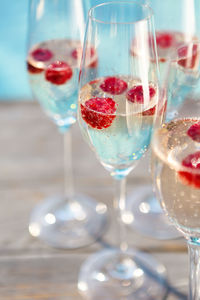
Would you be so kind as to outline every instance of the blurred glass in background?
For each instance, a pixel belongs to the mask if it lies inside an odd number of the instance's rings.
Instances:
[[[32,96],[28,81],[25,62],[26,58],[26,48],[27,26],[27,20],[29,0],[17,0],[5,1],[1,0],[0,3],[0,35],[1,39],[0,46],[0,100],[28,100],[32,99]],[[85,8],[85,13],[87,13],[88,9],[93,6],[97,5],[104,2],[109,2],[109,0],[83,0]],[[145,2],[145,0],[138,0],[141,2]],[[58,0],[50,0],[53,1],[60,1]],[[40,0],[42,2],[46,0]]]

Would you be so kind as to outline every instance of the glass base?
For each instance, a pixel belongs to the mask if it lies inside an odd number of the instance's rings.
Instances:
[[[76,195],[75,200],[68,202],[64,196],[60,197],[49,198],[44,202],[38,205],[33,211],[30,218],[29,231],[32,236],[37,237],[53,247],[67,249],[74,249],[86,246],[96,241],[102,235],[106,228],[107,222],[107,208],[105,204],[99,203],[88,197],[81,195]]]
[[[78,281],[78,288],[80,292],[86,299],[97,300],[131,300],[135,299],[139,300],[158,299],[162,299],[166,292],[165,281],[166,283],[166,272],[164,266],[156,261],[153,257],[147,254],[130,250],[124,253],[116,249],[106,249],[94,254],[87,259],[83,264],[80,271]]]
[[[182,237],[181,233],[172,225],[165,214],[160,206],[159,202],[156,198],[152,190],[152,185],[147,185],[136,188],[127,198],[127,206],[126,210],[132,214],[132,219],[129,225],[135,230],[147,236],[162,240],[173,239],[177,238]]]

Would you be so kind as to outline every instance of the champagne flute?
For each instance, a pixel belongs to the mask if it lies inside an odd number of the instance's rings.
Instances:
[[[146,1],[152,9],[154,13],[156,34],[157,50],[161,78],[164,79],[166,72],[168,60],[176,48],[182,44],[191,41],[200,41],[200,24],[199,20],[200,6],[200,0],[170,0],[166,1],[154,0],[146,0]],[[131,194],[128,200],[128,209],[132,210],[135,217],[133,222],[130,224],[133,229],[146,235],[160,239],[170,239],[180,237],[180,233],[172,226],[164,214],[157,199],[152,189],[152,185],[150,184],[145,186],[141,185],[136,191]],[[181,109],[182,101],[186,98],[182,96],[184,91],[186,96],[191,89],[186,85],[182,90],[181,95],[173,88],[173,101],[168,100],[168,104],[166,116],[166,120],[171,120],[176,117],[179,109]]]
[[[169,89],[171,93],[178,84],[179,95],[184,98],[181,108],[175,118],[171,121],[161,124],[157,122],[152,144],[153,152],[153,168],[154,180],[157,196],[161,203],[163,209],[172,223],[183,235],[187,242],[190,258],[190,269],[189,292],[188,299],[193,300],[200,299],[200,287],[199,283],[200,273],[200,183],[200,43],[194,42],[188,44],[182,45],[176,50],[176,58],[172,62],[172,69],[176,63],[176,75],[169,77]],[[190,88],[190,93],[185,97],[183,86]]]
[[[128,246],[124,224],[129,222],[132,215],[125,209],[126,195],[126,176],[132,171],[148,148],[151,138],[153,124],[156,114],[163,115],[164,107],[159,107],[159,81],[155,47],[153,20],[152,12],[150,8],[135,1],[116,1],[101,4],[94,7],[89,10],[80,74],[78,116],[79,125],[84,138],[96,155],[100,162],[113,178],[115,186],[114,217],[118,223],[119,229],[117,229],[119,241],[118,247],[105,249],[89,257],[82,266],[79,274],[78,287],[81,293],[89,299],[122,299],[123,295],[127,299],[160,299],[165,291],[162,284],[165,271],[164,267],[151,256],[131,249]],[[93,45],[98,55],[98,77],[87,66],[88,46]],[[130,51],[131,42],[134,36],[140,55],[133,57]],[[150,274],[155,274],[151,278]]]
[[[74,191],[73,182],[71,139],[71,126],[76,122],[78,78],[80,61],[82,50],[82,44],[85,26],[85,18],[83,1],[79,0],[57,0],[53,1],[43,0],[30,0],[29,19],[28,42],[27,67],[28,74],[31,87],[34,97],[39,101],[44,111],[55,124],[64,137],[65,171],[65,193],[63,196],[53,197],[36,206],[30,217],[29,231],[32,235],[38,237],[52,246],[60,248],[77,248],[88,245],[96,240],[102,233],[105,228],[106,220],[106,206],[85,195],[78,194]],[[87,60],[87,66],[91,69],[91,73],[96,73],[97,69],[97,57],[91,45]]]

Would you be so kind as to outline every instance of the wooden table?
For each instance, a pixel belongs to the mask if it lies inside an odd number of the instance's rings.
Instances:
[[[0,220],[0,300],[46,299],[57,300],[83,300],[77,289],[77,277],[81,263],[90,255],[103,248],[101,243],[95,243],[89,247],[71,251],[53,249],[41,241],[31,236],[28,231],[28,223],[30,214],[34,207],[46,197],[61,193],[63,189],[63,138],[58,132],[55,125],[46,117],[37,103],[29,101],[30,102],[0,102],[0,197],[1,201]],[[75,183],[76,189],[110,205],[112,201],[113,190],[110,176],[99,163],[81,136],[78,125],[75,125],[72,130],[73,134],[73,158],[75,174]],[[128,239],[131,246],[149,252],[165,265],[170,287],[168,295],[165,299],[182,299],[173,292],[179,285],[187,283],[188,269],[188,263],[186,247],[183,239],[161,241],[141,235],[128,227]],[[151,182],[147,170],[147,162],[144,158],[135,170],[130,175],[128,179],[128,190],[132,189],[142,183]],[[112,224],[103,238],[109,244],[115,244],[115,228]]]

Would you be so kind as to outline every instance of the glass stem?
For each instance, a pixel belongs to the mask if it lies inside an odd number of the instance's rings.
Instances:
[[[200,244],[195,243],[191,238],[187,243],[188,245],[188,249],[190,260],[190,268],[189,287],[189,294],[188,299],[191,300],[199,300],[200,298]]]
[[[72,137],[71,130],[67,130],[64,134],[64,192],[68,201],[73,200],[74,196],[74,184],[73,171],[72,152]]]
[[[118,224],[119,231],[118,234],[119,239],[118,242],[119,247],[122,252],[125,252],[128,248],[128,246],[126,236],[126,230],[125,225],[122,220],[123,220],[123,216],[125,211],[126,197],[126,177],[125,177],[121,179],[114,179],[115,185],[115,192],[114,203],[113,205],[116,213],[116,217]]]

